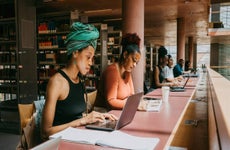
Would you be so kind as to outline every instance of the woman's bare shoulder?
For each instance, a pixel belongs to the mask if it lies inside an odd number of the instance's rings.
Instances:
[[[51,78],[50,76],[49,83],[52,84],[56,84],[54,85],[59,87],[60,85],[60,87],[64,86],[67,82],[65,78],[59,73],[54,74]]]

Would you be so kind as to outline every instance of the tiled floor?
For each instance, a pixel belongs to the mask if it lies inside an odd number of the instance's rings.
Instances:
[[[15,150],[20,138],[20,135],[16,134],[4,133],[0,132],[0,149],[3,150]]]

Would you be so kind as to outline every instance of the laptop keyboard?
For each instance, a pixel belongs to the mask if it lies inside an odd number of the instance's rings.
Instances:
[[[169,87],[172,89],[183,89],[183,87],[177,86],[173,87]]]
[[[105,120],[104,122],[98,122],[98,125],[101,127],[114,128],[115,128],[116,124],[117,121],[107,120],[109,119]]]

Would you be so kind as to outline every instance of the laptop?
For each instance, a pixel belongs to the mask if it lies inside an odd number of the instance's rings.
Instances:
[[[199,73],[188,73],[181,76],[186,77],[195,77],[193,78],[199,77]]]
[[[59,148],[59,147],[61,140],[61,135],[60,137],[51,139],[45,142],[40,144],[41,145],[36,146],[30,150],[58,150]]]
[[[98,122],[91,124],[86,125],[85,127],[88,129],[93,129],[98,130],[109,131],[118,130],[127,125],[132,121],[134,117],[141,99],[142,95],[143,97],[143,92],[142,92],[129,96],[124,107],[123,108],[120,116],[118,120],[115,121],[107,120],[104,122]]]
[[[184,92],[185,91],[185,87],[188,82],[188,81],[190,77],[189,78],[188,76],[186,81],[182,87],[180,86],[176,86],[170,87],[170,91],[173,92]]]

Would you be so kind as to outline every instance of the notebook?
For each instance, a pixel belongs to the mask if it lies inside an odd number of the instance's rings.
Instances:
[[[54,138],[47,141],[37,146],[36,146],[30,150],[58,150],[60,143],[61,139],[61,135],[60,137]]]
[[[118,130],[127,125],[132,121],[134,117],[141,99],[142,95],[143,97],[143,92],[142,92],[135,94],[129,97],[128,98],[125,105],[122,110],[122,112],[118,120],[117,121],[113,121],[107,120],[104,122],[98,122],[84,126],[87,128],[90,129],[102,130],[105,131],[109,131]]]
[[[183,86],[181,87],[182,86],[178,86],[170,87],[170,91],[173,92],[184,92],[185,91],[185,87],[188,82],[188,81],[190,77],[187,77],[187,79]]]

